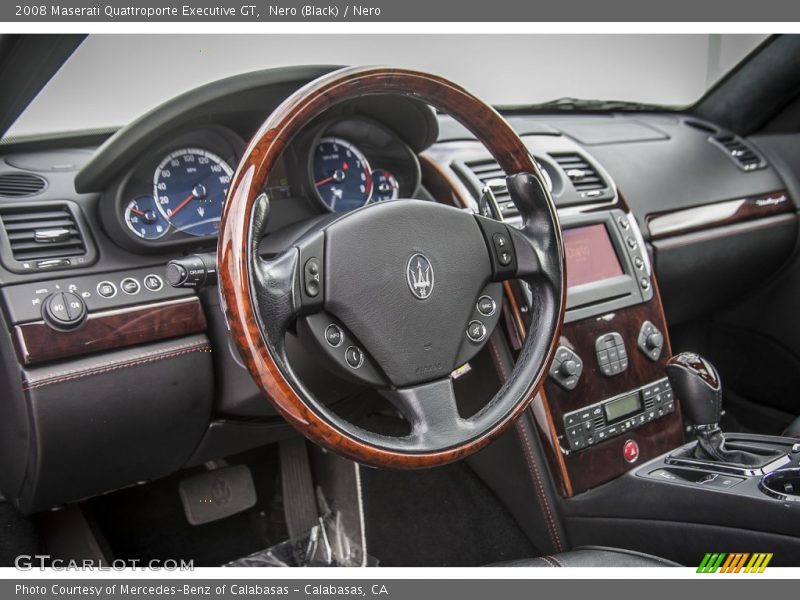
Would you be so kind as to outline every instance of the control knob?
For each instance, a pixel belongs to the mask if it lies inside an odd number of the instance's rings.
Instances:
[[[562,376],[566,377],[570,377],[576,375],[578,371],[578,366],[575,360],[569,359],[562,362],[559,368],[559,372]]]
[[[648,335],[645,340],[645,344],[648,349],[652,350],[661,347],[663,343],[663,335],[659,332],[653,332]]]
[[[86,306],[82,298],[71,292],[58,292],[49,296],[44,302],[42,311],[44,320],[53,328],[62,330],[77,327],[83,320],[86,315]]]

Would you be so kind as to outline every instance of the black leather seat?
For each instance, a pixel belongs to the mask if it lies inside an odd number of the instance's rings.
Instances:
[[[528,559],[517,560],[494,564],[493,567],[632,567],[677,567],[681,565],[665,559],[642,553],[628,550],[594,546],[587,546],[567,552]]]
[[[783,433],[784,436],[800,438],[800,417],[796,418]]]

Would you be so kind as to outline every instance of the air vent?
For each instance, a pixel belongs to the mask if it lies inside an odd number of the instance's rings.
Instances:
[[[511,198],[506,185],[506,174],[494,159],[486,159],[477,161],[467,162],[466,166],[480,182],[481,191],[486,186],[490,187],[494,195],[503,218],[518,216],[519,213]]]
[[[565,153],[563,154],[551,154],[551,156],[561,167],[581,197],[587,199],[601,197],[608,186],[597,171],[584,157],[576,153]]]
[[[758,153],[746,142],[741,137],[730,135],[724,135],[722,136],[710,137],[709,140],[723,150],[735,163],[740,168],[745,171],[752,171],[765,168],[767,164],[763,157]]]
[[[35,206],[26,205],[0,206],[0,221],[3,245],[7,246],[11,259],[12,270],[20,272],[43,269],[54,269],[87,264],[90,252],[75,213],[66,203],[49,203]]]
[[[46,180],[39,176],[27,173],[4,173],[0,175],[0,196],[7,197],[18,198],[35,195],[43,190],[46,186]]]

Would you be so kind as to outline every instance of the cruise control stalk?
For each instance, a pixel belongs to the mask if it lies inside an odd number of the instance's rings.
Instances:
[[[217,283],[217,253],[199,253],[172,260],[166,266],[166,280],[173,288],[192,288],[196,289]]]

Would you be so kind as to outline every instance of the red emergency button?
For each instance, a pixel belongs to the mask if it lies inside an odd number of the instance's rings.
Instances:
[[[639,446],[635,441],[631,440],[627,440],[624,445],[623,450],[623,454],[626,461],[630,463],[634,463],[638,459],[639,455]]]

